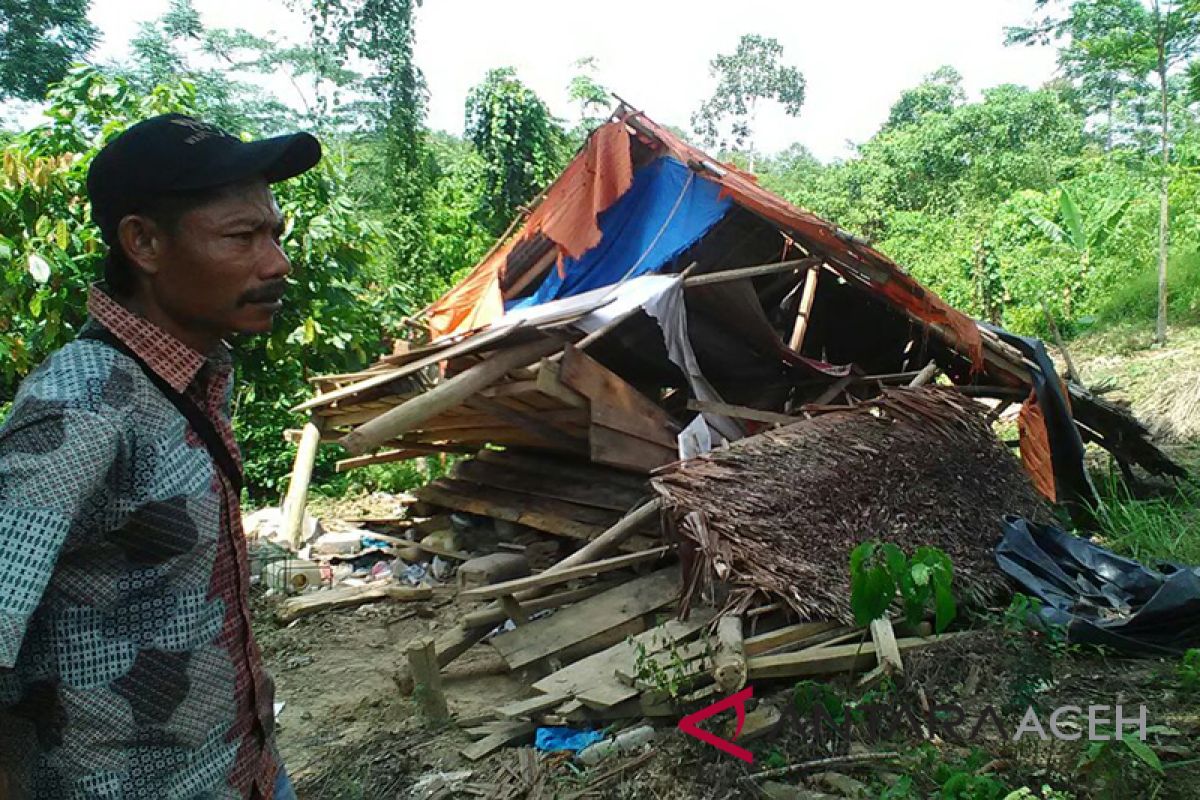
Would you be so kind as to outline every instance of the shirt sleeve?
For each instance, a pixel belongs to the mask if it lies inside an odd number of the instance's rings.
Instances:
[[[120,435],[110,421],[94,413],[63,407],[57,404],[34,401],[17,405],[7,423],[0,429],[0,667],[14,667],[30,618],[39,605],[63,545],[73,526],[101,507],[106,480],[120,454]]]

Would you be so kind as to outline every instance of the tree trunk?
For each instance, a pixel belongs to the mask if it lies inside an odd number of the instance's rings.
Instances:
[[[1170,163],[1167,70],[1164,44],[1160,39],[1158,50],[1159,55],[1158,70],[1161,98],[1161,142],[1162,174],[1160,178],[1160,198],[1158,272],[1158,305],[1155,340],[1159,344],[1164,344],[1166,340],[1167,312],[1167,269],[1169,238],[1169,167]]]

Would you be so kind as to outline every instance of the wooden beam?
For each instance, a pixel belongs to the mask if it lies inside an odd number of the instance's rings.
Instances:
[[[462,755],[471,762],[478,761],[505,747],[530,736],[534,732],[536,725],[530,722],[514,722],[509,726],[499,730],[483,739],[468,746],[461,751]]]
[[[662,546],[651,550],[600,560],[561,570],[553,573],[545,572],[532,576],[466,590],[459,593],[458,598],[465,601],[493,599],[530,589],[540,589],[568,582],[576,578],[591,576],[659,560],[670,550],[670,546]]]
[[[345,587],[319,591],[288,599],[282,603],[276,613],[277,619],[283,624],[329,609],[347,608],[382,600],[416,601],[432,599],[432,589],[428,587],[411,587],[389,584],[381,586]]]
[[[740,268],[694,276],[684,279],[685,288],[691,288],[722,283],[730,281],[748,279],[811,267],[820,265],[822,259],[814,257],[785,261],[772,264]]]
[[[813,637],[841,627],[836,622],[808,622],[783,627],[773,631],[746,638],[743,646],[745,655],[749,657],[761,655],[784,647],[798,645]]]
[[[283,506],[283,520],[281,532],[285,541],[289,542],[293,550],[298,550],[301,545],[303,522],[306,509],[308,490],[317,453],[325,423],[320,417],[311,417],[308,423],[304,426],[297,452],[287,494]]]
[[[502,351],[433,388],[424,394],[413,398],[356,429],[341,439],[343,446],[354,455],[360,455],[392,439],[418,427],[421,423],[450,408],[459,405],[474,394],[496,382],[510,370],[532,363],[560,348],[560,342],[543,339]]]
[[[777,678],[790,678],[869,669],[877,660],[875,643],[865,642],[809,648],[798,652],[760,656],[748,659],[749,679],[754,680]],[[895,642],[900,653],[926,646],[961,634],[946,634],[938,637],[924,638],[904,638]]]
[[[803,418],[780,413],[761,410],[738,405],[734,405],[710,401],[693,400],[688,401],[687,408],[694,411],[712,413],[735,418],[770,424],[779,424],[783,425],[792,424],[801,420]]]
[[[391,463],[428,456],[438,451],[427,448],[422,448],[418,445],[401,450],[395,450],[340,460],[335,464],[335,473],[342,473],[357,468],[380,464]]]
[[[518,428],[553,445],[565,446],[571,449],[577,448],[581,453],[587,451],[586,441],[582,439],[572,430],[566,427],[553,424],[547,416],[536,416],[515,410],[494,399],[477,395],[466,401],[467,406],[485,411]]]

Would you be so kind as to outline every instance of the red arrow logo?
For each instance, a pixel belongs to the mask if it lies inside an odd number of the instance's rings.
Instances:
[[[681,719],[678,726],[681,731],[719,749],[726,753],[749,763],[753,763],[753,755],[750,751],[736,745],[731,741],[719,737],[698,727],[698,723],[708,719],[725,710],[732,707],[736,708],[737,724],[733,738],[735,741],[740,734],[746,719],[746,701],[753,697],[753,687],[749,686],[729,697]]]

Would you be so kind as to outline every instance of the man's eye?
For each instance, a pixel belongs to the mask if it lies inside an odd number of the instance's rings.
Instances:
[[[230,238],[235,238],[244,241],[248,241],[254,237],[254,231],[242,231],[229,234]]]

